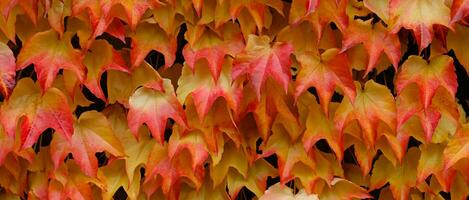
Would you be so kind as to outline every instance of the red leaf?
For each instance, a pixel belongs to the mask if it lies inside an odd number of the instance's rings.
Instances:
[[[10,49],[6,44],[0,42],[0,88],[1,92],[5,99],[9,97],[12,90],[15,85],[16,67],[15,58],[12,51]]]

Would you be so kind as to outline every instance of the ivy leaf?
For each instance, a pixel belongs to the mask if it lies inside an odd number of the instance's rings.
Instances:
[[[453,100],[457,90],[457,78],[452,58],[446,55],[442,55],[433,58],[428,62],[422,58],[417,56],[410,56],[404,63],[401,68],[401,70],[397,76],[396,83],[396,89],[399,94],[408,84],[415,83],[419,88],[419,96],[424,105],[425,110],[430,106],[433,97],[438,87],[444,87],[452,96]]]
[[[447,42],[448,49],[453,49],[454,52],[458,60],[461,64],[466,69],[466,73],[468,73],[469,75],[469,54],[466,50],[469,43],[469,41],[468,37],[464,37],[469,34],[469,28],[466,26],[464,26],[457,24],[455,28],[455,32],[451,31],[449,31],[446,38]],[[468,5],[469,7],[469,3],[467,3]]]
[[[93,42],[91,47],[88,51],[84,58],[83,63],[87,69],[87,76],[84,85],[97,97],[105,101],[105,96],[101,88],[100,82],[102,74],[106,71],[111,69],[126,72],[128,72],[125,62],[118,52],[114,50],[110,44],[103,40],[100,40]]]
[[[469,130],[469,126],[467,124],[463,124],[458,130],[456,134],[452,140],[447,144],[447,146],[444,151],[444,161],[445,169],[449,168],[455,164],[460,160],[469,156],[469,138],[467,132]]]
[[[367,198],[371,198],[371,195],[368,194],[365,189],[345,179],[340,178],[336,178],[331,183],[332,187],[330,188],[325,188],[319,196],[319,199],[329,200],[335,199],[346,200],[350,200],[354,198],[364,199]]]
[[[74,133],[70,142],[65,141],[60,135],[56,135],[51,142],[51,148],[56,149],[51,152],[55,168],[58,168],[60,164],[67,154],[71,152],[74,158],[81,169],[87,176],[96,177],[98,166],[98,162],[95,153],[98,152],[106,151],[117,157],[124,157],[124,151],[122,145],[117,137],[115,136],[113,131],[109,122],[103,114],[95,111],[88,111],[81,114],[80,118],[74,121]]]
[[[342,50],[343,51],[362,42],[364,46],[369,55],[368,63],[366,69],[364,76],[366,76],[376,65],[379,59],[382,52],[386,54],[391,61],[396,71],[398,66],[401,55],[400,48],[400,43],[399,39],[397,35],[389,33],[384,26],[380,23],[372,24],[372,20],[365,21],[357,20],[352,21],[344,32],[344,36]]]
[[[135,33],[131,36],[132,40],[132,45],[131,56],[130,54],[132,66],[133,67],[141,66],[140,65],[144,60],[148,53],[152,50],[156,50],[164,55],[165,65],[166,68],[171,66],[175,61],[177,45],[175,37],[169,35],[162,29],[156,24],[149,23],[145,22],[137,26]]]
[[[288,88],[288,85],[291,79],[290,68],[290,57],[289,57],[293,50],[292,44],[277,42],[270,46],[270,38],[267,36],[261,36],[249,35],[245,49],[236,58],[233,64],[233,68],[232,75],[233,79],[237,79],[241,75],[247,74],[253,86],[258,99],[260,99],[260,92],[264,85],[267,78],[271,77],[281,85],[286,93]]]
[[[293,194],[293,193],[292,189],[286,186],[277,183],[274,185],[269,187],[269,189],[265,191],[264,195],[263,195],[258,199],[261,200],[278,200],[282,199],[289,200],[319,200],[319,199],[317,194],[315,194],[307,195],[303,189],[298,192],[297,194]]]
[[[2,95],[7,99],[10,95],[16,82],[15,78],[16,74],[16,67],[15,58],[12,51],[10,49],[7,45],[1,42],[0,43],[0,90]]]
[[[342,132],[350,121],[356,119],[363,131],[363,136],[365,144],[369,147],[373,147],[375,142],[378,137],[377,130],[380,121],[384,122],[394,132],[396,128],[396,108],[394,98],[388,88],[373,81],[374,80],[370,80],[365,83],[364,89],[359,89],[362,87],[358,84],[356,85],[357,89],[357,93],[354,104],[348,98],[344,98],[335,113],[334,121],[338,130]]]
[[[67,34],[60,39],[57,33],[53,30],[46,31],[37,33],[26,42],[20,52],[17,59],[17,69],[23,69],[32,64],[34,65],[40,85],[43,90],[47,90],[52,84],[56,76],[60,69],[65,69],[73,71],[81,82],[84,80],[84,67],[82,64],[82,55],[76,50],[74,50],[70,42],[70,36]]]
[[[314,86],[318,93],[321,106],[324,112],[328,116],[329,103],[335,90],[336,86],[342,89],[346,96],[353,102],[356,94],[351,71],[349,66],[347,57],[345,53],[340,53],[338,49],[328,49],[318,57],[307,53],[299,55],[298,60],[301,66],[296,80],[297,84],[295,91],[295,99],[309,88],[309,87]]]
[[[413,30],[420,52],[430,44],[433,37],[433,25],[441,25],[449,27],[450,19],[450,10],[445,4],[444,0],[438,0],[430,2],[423,0],[390,0],[389,3],[390,20],[391,33],[397,33],[400,29],[402,27]]]
[[[194,71],[196,61],[206,58],[204,59],[208,62],[210,71],[214,79],[217,80],[221,73],[225,55],[229,55],[234,56],[241,52],[244,47],[243,37],[239,29],[236,25],[231,23],[226,23],[223,27],[219,28],[220,32],[220,37],[215,33],[209,30],[204,31],[204,32],[197,41],[194,45],[189,44],[184,47],[183,52],[184,57],[187,65]],[[190,28],[186,34],[189,34]]]
[[[232,199],[237,197],[241,188],[245,187],[254,193],[257,197],[261,197],[264,192],[266,188],[266,183],[268,175],[269,176],[273,177],[277,175],[275,169],[268,162],[263,159],[259,159],[254,162],[250,167],[249,165],[248,171],[246,177],[244,177],[237,172],[232,169],[228,171],[227,178],[226,177],[227,186],[230,196]]]
[[[159,143],[163,143],[164,139],[164,130],[166,126],[166,122],[168,118],[171,118],[182,127],[186,127],[186,119],[184,111],[181,105],[177,99],[170,81],[167,79],[163,79],[163,89],[157,90],[150,88],[142,87],[136,90],[133,95],[129,99],[129,106],[130,104],[129,112],[127,117],[130,130],[137,137],[138,131],[141,124],[145,123],[149,128],[153,136]]]
[[[194,67],[195,72],[193,73],[187,65],[183,67],[182,75],[180,77],[178,81],[177,97],[181,103],[185,103],[187,100],[190,94],[195,104],[199,120],[203,120],[218,97],[223,97],[231,108],[236,112],[239,108],[242,95],[240,84],[232,81],[230,74],[233,61],[232,59],[225,59],[221,71],[219,78],[216,80],[210,77],[210,71],[208,66],[202,62],[198,62]]]
[[[114,2],[117,3],[121,4],[124,8],[127,19],[127,22],[130,26],[132,30],[136,30],[137,25],[143,15],[147,9],[152,8],[156,3],[155,1],[147,0],[141,0],[137,1],[129,0],[118,0]]]

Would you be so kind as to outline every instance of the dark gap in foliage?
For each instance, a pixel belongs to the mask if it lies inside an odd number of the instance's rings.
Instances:
[[[22,42],[17,35],[16,37],[15,35],[15,43],[11,42],[13,41],[8,41],[7,46],[11,49],[13,53],[15,58],[17,58],[18,55],[22,47]]]
[[[126,192],[125,193],[125,189],[121,186],[120,186],[113,196],[113,199],[116,200],[126,200],[128,196]]]
[[[353,145],[348,148],[344,150],[344,154],[343,158],[344,156],[343,162],[346,163],[357,165],[358,165],[358,162],[356,158],[355,157],[354,151],[354,147]]]
[[[329,24],[332,30],[338,30],[338,28],[336,24],[332,22]]]
[[[174,124],[169,121],[173,119],[169,119],[166,124],[167,124],[166,127],[167,127],[164,132],[164,140],[165,142],[169,142],[169,140],[172,134],[172,129],[169,125],[168,127],[168,124]]]
[[[375,79],[377,83],[379,83],[388,87],[389,91],[390,90],[392,94],[394,90],[394,78],[396,71],[395,73],[394,67],[390,66],[385,70],[378,74]]]
[[[254,196],[255,198],[255,194],[248,189],[244,186],[243,186],[239,192],[236,198],[238,200],[249,200],[253,199]]]
[[[267,189],[271,186],[275,184],[280,182],[280,177],[276,176],[278,177],[269,177],[271,176],[267,177],[266,184],[266,189]]]
[[[52,133],[55,131],[51,128],[49,128],[44,131],[43,131],[36,142],[36,143],[32,144],[34,145],[32,146],[36,154],[38,154],[42,146],[43,147],[49,146],[52,139]]]
[[[312,87],[309,87],[307,91],[315,96],[316,99],[318,103],[321,103],[317,92],[316,88]]]
[[[141,179],[143,179],[145,176],[145,172],[146,172],[144,167],[141,167],[140,170]]]
[[[35,81],[37,80],[37,76],[34,70],[34,65],[32,64],[28,65],[28,66],[21,70],[16,71],[16,79],[17,83],[21,78],[28,77],[32,78],[31,79]]]
[[[273,154],[269,156],[264,158],[265,160],[275,168],[278,168],[278,159],[276,154]]]
[[[338,103],[342,102],[342,101],[344,97],[341,93],[340,95],[339,93],[334,91],[333,95],[331,99],[331,102],[340,102]]]
[[[378,157],[384,156],[383,151],[382,153],[381,149],[379,149],[374,156],[372,161],[372,165],[371,169],[375,168],[374,167],[375,162],[380,158]],[[372,170],[370,170],[369,174],[371,177],[372,171]]]
[[[81,46],[79,42],[79,38],[77,34],[76,33],[72,36],[71,41],[72,47],[75,49],[81,49]]]
[[[261,148],[260,150],[260,147],[263,141],[263,139],[259,137],[256,141],[256,154],[262,154],[263,152]]]
[[[413,137],[411,136],[409,139],[408,143],[407,148],[408,149],[412,147],[419,147],[422,143]]]
[[[83,113],[87,111],[91,111],[94,110],[100,112],[104,109],[106,105],[104,101],[96,97],[85,87],[83,87],[82,90],[82,92],[87,99],[93,102],[89,106],[83,107],[79,105],[77,107],[75,111],[75,115],[78,117]]]
[[[466,91],[469,91],[469,78],[468,73],[465,69],[461,64],[455,55],[453,50],[450,50],[448,54],[450,56],[453,58],[457,76],[458,88],[456,94],[456,98],[458,99],[458,103],[462,106],[466,114],[466,117],[469,116],[469,92]]]
[[[321,139],[315,143],[315,147],[319,150],[326,153],[333,153],[333,152],[331,148],[325,139]]]
[[[183,64],[184,62],[184,57],[182,53],[182,51],[185,45],[188,43],[187,40],[186,41],[184,37],[186,30],[187,32],[187,28],[185,24],[182,24],[180,27],[179,34],[178,32],[177,39],[177,47],[175,63],[178,63]]]
[[[112,45],[115,50],[120,50],[124,48],[131,48],[130,43],[130,39],[128,42],[127,39],[129,38],[125,38],[126,41],[124,42],[117,38],[113,36],[108,33],[105,32],[101,35],[96,37],[96,40],[100,39],[104,39],[104,40],[108,41],[108,43]]]
[[[101,167],[107,165],[109,159],[107,157],[105,152],[96,152],[95,155],[96,159],[97,157],[98,163],[98,167]]]
[[[429,60],[431,53],[431,44],[429,45],[425,48],[424,48],[420,54],[420,56],[422,56],[425,60]]]
[[[107,71],[105,71],[102,75],[100,79],[100,84],[101,90],[102,90],[104,95],[107,100],[108,97],[108,92],[107,88],[108,90],[107,83]]]
[[[451,200],[451,196],[449,192],[445,192],[441,191],[438,193],[446,200]],[[467,198],[465,199],[468,199],[469,197]]]
[[[157,51],[153,50],[152,49],[145,58],[145,61],[148,63],[156,70],[163,66],[164,66],[165,62],[164,57],[164,55]]]

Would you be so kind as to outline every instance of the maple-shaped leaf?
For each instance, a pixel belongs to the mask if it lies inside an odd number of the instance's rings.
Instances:
[[[317,102],[314,96],[310,93],[306,93],[299,97],[299,101],[297,103],[298,107],[305,105],[308,110],[306,114],[305,125],[306,128],[304,132],[302,140],[304,145],[304,148],[308,150],[312,148],[320,139],[325,139],[328,143],[331,148],[337,156],[338,160],[343,160],[343,144],[342,137],[339,133],[335,128],[333,121],[328,119],[326,114],[319,111],[320,107]]]
[[[455,28],[455,32],[451,31],[449,31],[446,38],[447,42],[448,49],[453,49],[454,52],[458,60],[461,64],[466,69],[466,73],[468,73],[469,75],[469,52],[465,50],[468,48],[469,40],[467,36],[469,33],[469,27],[457,24]]]
[[[289,15],[289,20],[290,24],[296,24],[306,17],[308,15],[316,10],[320,2],[319,0],[293,0],[291,4]]]
[[[82,55],[76,50],[74,50],[70,42],[71,37],[69,34],[65,34],[62,38],[59,38],[58,34],[53,30],[46,31],[37,33],[26,42],[20,52],[17,58],[17,69],[25,69],[29,64],[34,64],[35,69],[41,88],[44,90],[48,89],[52,84],[56,76],[60,69],[65,69],[73,71],[81,82],[84,80],[84,67],[82,64]]]
[[[233,61],[230,57],[224,60],[221,70],[219,78],[216,80],[211,77],[209,67],[203,62],[198,62],[194,67],[195,72],[193,72],[187,64],[183,68],[182,74],[178,81],[177,96],[180,102],[182,103],[186,102],[188,96],[191,95],[195,105],[200,120],[204,119],[204,118],[209,111],[215,101],[219,97],[223,97],[231,108],[236,111],[238,110],[241,99],[241,85],[232,81],[230,74],[232,67]]]
[[[130,106],[128,116],[127,116],[129,127],[133,134],[137,136],[139,127],[144,123],[148,126],[153,136],[158,142],[163,143],[164,139],[164,130],[166,126],[166,122],[168,118],[171,118],[182,127],[186,127],[186,119],[184,111],[175,94],[173,87],[169,79],[163,79],[163,87],[159,90],[143,87],[137,89],[129,99],[129,104]]]
[[[25,116],[21,122],[21,142],[23,147],[29,147],[34,144],[42,132],[48,128],[52,128],[61,133],[63,137],[69,139],[73,132],[73,120],[71,111],[68,104],[66,96],[59,90],[55,88],[52,88],[46,91],[44,95],[41,95],[40,87],[28,78],[24,78],[19,81],[8,100],[2,105],[1,109],[0,120],[9,137],[14,137],[16,128],[21,117]]]
[[[365,189],[345,179],[340,178],[336,178],[331,183],[332,187],[328,188],[326,187],[319,196],[319,199],[330,200],[336,199],[345,200],[350,200],[356,198],[362,199],[367,198],[371,198],[371,195],[368,194]]]
[[[143,15],[147,9],[151,8],[156,5],[157,1],[147,0],[140,0],[136,1],[132,0],[116,0],[112,3],[116,4],[118,3],[123,6],[126,13],[125,13],[127,18],[127,22],[130,26],[132,30],[136,30],[137,25]]]
[[[121,71],[128,72],[125,62],[119,53],[113,49],[113,48],[109,43],[104,40],[96,40],[92,45],[85,56],[83,63],[87,69],[87,76],[83,84],[97,97],[105,101],[105,96],[101,88],[100,82],[102,74],[106,71],[112,69]]]
[[[16,25],[17,17],[21,15],[21,10],[17,7],[16,9],[12,9],[8,16],[1,16],[0,19],[0,30],[8,40],[16,42],[15,38],[16,30],[15,23]],[[2,6],[0,3],[0,7]]]
[[[389,33],[384,26],[380,23],[372,24],[372,20],[365,21],[357,20],[352,21],[344,32],[344,36],[342,50],[343,51],[357,44],[362,43],[369,55],[368,63],[366,69],[364,76],[370,72],[374,68],[378,61],[382,52],[386,54],[391,61],[396,71],[398,66],[401,55],[400,48],[400,43],[399,39],[397,35]]]
[[[224,60],[225,55],[235,56],[244,49],[243,37],[237,25],[230,23],[226,23],[223,27],[219,28],[221,37],[215,33],[209,30],[204,31],[203,35],[196,42],[192,44],[190,43],[184,47],[183,52],[184,57],[187,64],[193,71],[195,67],[195,63],[201,59],[204,59],[208,62],[211,74],[216,81],[219,78]],[[190,35],[189,31],[192,29],[188,29],[188,32],[185,33]]]
[[[292,45],[288,43],[283,43],[277,42],[272,45],[270,43],[271,41],[269,36],[261,36],[249,35],[245,49],[237,56],[233,64],[233,68],[232,75],[233,79],[237,79],[241,75],[247,74],[253,86],[258,99],[260,98],[260,92],[264,85],[267,78],[272,78],[280,84],[286,93],[288,88],[288,85],[291,79],[290,66],[290,54],[292,53],[293,49]]]
[[[181,135],[183,134],[179,129],[181,128],[173,126],[173,132],[169,140],[168,145],[168,155],[171,160],[179,154],[184,150],[188,151],[191,155],[192,164],[191,165],[193,170],[196,170],[196,168],[202,166],[207,159],[209,155],[208,151],[207,146],[204,141],[203,134],[197,131],[194,131],[187,133],[183,136]]]
[[[457,89],[457,78],[452,58],[446,55],[442,55],[433,58],[429,61],[424,60],[423,58],[416,56],[410,56],[403,64],[400,71],[397,76],[396,83],[396,89],[399,94],[408,84],[415,83],[419,88],[419,96],[424,105],[425,110],[430,106],[433,97],[438,87],[443,87],[451,94],[453,99]]]
[[[356,119],[363,131],[363,138],[367,146],[372,147],[378,137],[377,130],[380,121],[384,122],[390,129],[395,131],[396,127],[396,108],[394,98],[387,87],[379,84],[371,80],[370,80],[365,83],[363,90],[361,87],[356,81],[357,93],[354,104],[348,98],[344,98],[335,113],[334,120],[337,129],[338,129],[341,133],[350,121]]]
[[[131,198],[136,199],[136,197],[140,191],[140,181],[141,177],[139,176],[140,172],[135,172],[138,176],[133,176],[133,180],[129,181],[127,174],[122,172],[125,168],[125,164],[124,160],[119,159],[119,160],[110,161],[107,165],[100,168],[98,170],[97,178],[105,185],[105,189],[102,192],[102,199],[112,199],[118,189],[121,187],[125,190],[126,194]]]
[[[244,178],[246,178],[249,167],[247,158],[245,153],[241,149],[237,149],[232,143],[224,144],[224,149],[222,153],[221,160],[216,163],[212,162],[210,166],[210,176],[213,182],[214,186],[220,185],[227,175],[230,169],[235,170]]]
[[[417,169],[420,153],[417,148],[413,147],[408,150],[402,162],[394,167],[384,156],[380,156],[374,164],[372,172],[370,179],[370,189],[380,188],[388,182],[389,182],[393,197],[397,199],[408,199],[409,197],[410,188],[416,186],[417,174]]]
[[[148,53],[152,50],[156,50],[164,55],[165,65],[166,68],[171,66],[174,62],[176,57],[177,42],[175,36],[170,36],[162,29],[156,24],[144,22],[137,26],[135,33],[131,35],[132,41],[131,59],[132,67],[136,67],[140,65],[144,60]]]
[[[248,167],[248,171],[245,177],[238,172],[232,169],[229,170],[226,178],[227,186],[230,196],[232,199],[237,197],[241,189],[245,187],[255,194],[257,197],[261,197],[264,192],[266,188],[267,177],[275,177],[277,174],[276,169],[269,164],[266,160],[262,159],[257,159],[252,165]]]
[[[346,14],[346,9],[348,1],[323,0],[320,0],[319,4],[314,12],[308,16],[307,20],[312,23],[317,36],[316,43],[319,43],[320,39],[322,38],[324,29],[329,23],[333,22],[337,27],[340,31],[344,31],[348,24],[348,18]]]
[[[16,82],[15,78],[16,74],[16,67],[15,58],[12,51],[10,49],[7,45],[1,42],[0,43],[0,91],[4,98],[8,98]]]
[[[169,160],[167,144],[162,144],[156,143],[151,152],[145,168],[147,172],[146,172],[144,184],[152,183],[152,187],[156,189],[156,188],[160,187],[166,196],[171,196],[176,199],[178,199],[183,178],[188,180],[197,188],[201,187],[205,171],[201,165],[194,170],[189,162],[191,160],[191,156],[188,151],[183,151],[177,156]],[[148,192],[147,195],[151,195]]]
[[[58,32],[59,36],[62,37],[64,33],[65,27],[65,22],[64,18],[69,16],[71,13],[71,5],[70,1],[66,2],[63,2],[59,0],[52,0],[50,3],[49,7],[45,6],[47,16],[49,24],[50,24],[51,28]]]
[[[444,151],[444,161],[445,169],[449,168],[455,164],[460,160],[469,157],[469,137],[467,133],[468,129],[469,131],[469,127],[467,124],[463,124],[458,130],[455,136],[450,141],[447,145]]]
[[[428,0],[389,0],[389,8],[391,33],[397,33],[402,27],[413,30],[413,33],[416,39],[420,52],[430,44],[433,37],[433,25],[441,25],[449,27],[450,19],[450,10],[446,5],[444,0],[426,1]]]
[[[223,186],[214,186],[212,182],[208,179],[205,179],[205,180],[199,190],[195,190],[194,188],[187,184],[183,184],[181,188],[180,200],[181,199],[210,199],[227,200],[231,199],[228,194],[225,187]]]
[[[98,162],[95,153],[98,152],[106,151],[115,156],[120,157],[124,156],[124,151],[122,145],[117,137],[115,136],[113,131],[109,122],[103,114],[95,111],[88,111],[81,114],[80,118],[74,121],[74,133],[70,142],[65,141],[64,138],[59,135],[55,135],[51,143],[51,148],[56,149],[51,152],[55,168],[59,167],[60,164],[70,151],[77,163],[85,174],[89,176],[95,177],[98,169]]]
[[[329,103],[335,90],[336,86],[342,89],[346,96],[353,102],[356,94],[351,71],[349,66],[347,57],[345,53],[340,53],[338,49],[328,49],[318,57],[311,53],[302,54],[297,57],[301,66],[297,76],[295,94],[295,98],[297,98],[310,87],[314,86],[318,93],[321,106],[324,112],[328,116]]]
[[[311,155],[306,151],[301,143],[293,142],[289,139],[287,134],[283,127],[273,126],[272,134],[267,142],[263,151],[263,156],[268,156],[275,153],[278,158],[278,167],[280,178],[280,182],[283,184],[295,178],[292,174],[293,173],[293,169],[296,164],[302,164],[307,166],[311,168],[311,169],[315,169],[316,164]]]
[[[137,140],[130,130],[127,123],[127,116],[123,107],[116,104],[106,108],[103,112],[107,117],[114,132],[116,136],[120,141],[123,147],[126,156],[125,161],[125,170],[128,178],[129,188],[136,184],[140,186],[140,182],[135,182],[136,177],[134,176],[136,173],[139,174],[141,167],[147,163],[150,152],[152,148],[156,141],[150,137],[149,130],[142,128],[139,129],[139,140]]]
[[[416,116],[420,119],[420,124],[422,128],[424,137],[423,142],[430,142],[440,121],[444,122],[444,119],[447,118],[451,120],[450,122],[456,126],[460,123],[458,122],[459,114],[457,104],[452,99],[452,95],[444,89],[437,89],[430,105],[426,110],[423,104],[415,95],[420,91],[417,85],[413,84],[406,87],[402,90],[397,98],[396,104],[397,110],[397,128],[399,132],[406,129],[405,125],[411,117]],[[412,132],[415,139],[418,131],[413,130]]]
[[[420,148],[421,154],[417,169],[417,183],[421,183],[422,182],[431,174],[436,174],[443,170],[444,165],[443,158],[443,154],[444,146],[441,144],[425,144],[427,145],[422,145],[418,148]]]

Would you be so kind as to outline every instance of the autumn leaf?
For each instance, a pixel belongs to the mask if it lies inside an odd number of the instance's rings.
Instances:
[[[177,45],[174,36],[169,35],[162,29],[156,24],[152,23],[143,23],[138,25],[136,29],[134,34],[131,35],[132,40],[131,61],[133,68],[139,66],[144,60],[148,53],[152,50],[156,50],[164,55],[165,65],[166,68],[171,66],[174,63]]]
[[[469,28],[466,26],[458,25],[457,24],[455,28],[456,32],[450,31],[448,32],[447,37],[447,43],[448,49],[453,49],[454,53],[455,53],[458,60],[461,64],[466,69],[466,73],[468,73],[469,75],[469,57],[468,52],[464,50],[468,48],[466,47],[469,42],[466,36],[465,38],[464,36],[469,34]]]
[[[73,134],[70,142],[66,141],[59,135],[55,136],[51,143],[51,147],[57,149],[51,152],[55,168],[58,168],[61,162],[70,151],[81,169],[87,176],[96,177],[98,166],[98,161],[94,154],[97,152],[106,151],[113,155],[113,156],[120,157],[124,156],[124,151],[122,145],[117,137],[115,136],[113,131],[109,122],[103,114],[95,111],[89,111],[81,114],[80,118],[76,119],[74,123],[74,134]]]
[[[424,108],[427,109],[430,105],[433,97],[438,87],[443,87],[454,97],[457,90],[457,80],[452,58],[445,55],[435,57],[431,61],[426,61],[422,58],[417,56],[410,56],[402,66],[400,71],[397,76],[396,83],[396,89],[399,94],[408,84],[415,83],[419,88],[419,95],[420,101],[424,103]]]
[[[60,39],[57,33],[52,30],[37,33],[27,41],[26,41],[17,58],[17,69],[20,70],[25,68],[31,64],[35,64],[34,65],[40,85],[43,90],[47,90],[52,84],[52,83],[60,69],[65,69],[73,71],[81,82],[84,80],[84,67],[82,63],[82,56],[76,49],[75,51],[70,43],[70,36],[66,34]]]
[[[287,43],[281,43],[277,42],[272,45],[270,43],[270,38],[267,36],[260,36],[250,35],[247,40],[247,43],[245,48],[235,59],[233,63],[233,68],[232,75],[233,79],[237,79],[241,75],[247,74],[255,90],[258,100],[260,97],[260,92],[264,85],[267,78],[272,78],[282,86],[285,92],[287,92],[288,84],[291,79],[290,68],[290,59],[289,57],[293,50],[291,44]]]
[[[348,65],[348,60],[346,54],[340,53],[338,49],[328,49],[318,57],[309,53],[302,54],[298,56],[298,60],[301,65],[296,81],[297,85],[295,89],[295,98],[297,98],[311,86],[315,87],[318,93],[321,106],[326,116],[328,116],[329,104],[336,87],[339,87],[353,103],[356,94],[355,90],[355,86],[353,82],[351,70]]]
[[[456,134],[453,139],[447,145],[443,153],[444,155],[444,161],[445,169],[449,168],[455,164],[460,160],[468,157],[469,155],[469,138],[467,134],[468,126],[469,125],[463,124],[458,130]]]
[[[343,41],[342,52],[357,44],[362,43],[369,55],[368,63],[366,69],[364,76],[370,72],[374,68],[383,52],[386,54],[391,61],[396,71],[398,66],[401,55],[400,48],[400,42],[398,36],[394,34],[389,33],[384,26],[380,23],[372,24],[372,20],[365,21],[357,20],[352,21],[344,32],[344,37]]]
[[[445,3],[444,0],[438,0],[430,2],[423,0],[389,0],[389,8],[391,33],[397,33],[402,27],[412,30],[419,47],[419,53],[430,44],[433,37],[433,25],[441,25],[449,27],[450,19],[450,10]]]
[[[166,122],[169,117],[176,121],[180,126],[185,127],[186,125],[186,119],[183,108],[177,99],[172,86],[170,80],[164,78],[163,83],[163,87],[161,90],[157,90],[150,88],[143,87],[136,90],[133,95],[129,99],[129,106],[130,104],[129,112],[127,117],[130,130],[136,137],[138,132],[140,125],[144,123],[148,126],[153,136],[159,143],[163,143],[164,139],[164,130],[166,126]]]
[[[304,200],[319,200],[318,195],[316,194],[312,194],[310,195],[306,194],[304,190],[300,190],[298,193],[294,194],[293,193],[292,189],[286,186],[285,186],[278,183],[268,188],[270,189],[265,191],[264,195],[259,198],[259,200],[270,200],[268,199],[274,200],[278,200],[282,199],[289,200],[295,200],[299,199]]]
[[[350,121],[356,119],[363,131],[363,138],[367,146],[372,147],[378,137],[377,129],[380,122],[384,122],[391,130],[396,130],[396,110],[394,98],[388,89],[384,86],[377,83],[372,80],[366,82],[363,89],[357,83],[357,93],[354,104],[348,98],[344,98],[335,113],[334,120],[336,127],[341,133]]]
[[[199,120],[203,120],[215,101],[219,97],[223,97],[231,108],[236,111],[240,107],[241,93],[241,86],[231,79],[230,72],[232,68],[233,60],[231,59],[226,59],[223,63],[221,70],[220,77],[216,80],[211,77],[209,67],[203,63],[197,63],[194,67],[195,72],[193,73],[189,66],[183,66],[183,70],[181,76],[178,81],[177,96],[181,103],[185,103],[190,95],[196,107]]]

